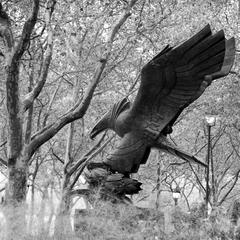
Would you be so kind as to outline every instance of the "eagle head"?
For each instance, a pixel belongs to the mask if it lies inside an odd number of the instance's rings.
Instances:
[[[120,101],[114,104],[112,108],[99,120],[93,128],[90,133],[90,138],[93,139],[100,133],[105,130],[109,129],[116,130],[116,120],[121,113],[130,107],[130,102],[126,99],[128,98],[125,98]]]
[[[109,111],[105,114],[104,115],[96,124],[93,128],[90,133],[90,138],[93,139],[100,133],[107,129],[111,127],[111,110]]]

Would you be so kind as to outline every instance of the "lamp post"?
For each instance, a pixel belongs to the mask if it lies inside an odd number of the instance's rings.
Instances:
[[[214,181],[214,169],[212,155],[211,137],[211,127],[215,125],[216,119],[216,117],[214,116],[207,116],[205,117],[207,128],[207,136],[208,142],[207,140],[208,145],[207,150],[206,165],[207,163],[206,176],[206,216],[208,216],[208,206],[210,194],[209,180],[210,172],[210,164],[211,162],[212,178],[212,191],[213,195],[215,194]]]
[[[181,197],[180,190],[179,186],[176,186],[175,190],[174,188],[172,192],[175,205],[176,207],[178,204],[178,199]]]

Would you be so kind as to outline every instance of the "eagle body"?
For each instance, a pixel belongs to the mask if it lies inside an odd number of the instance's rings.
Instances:
[[[213,81],[229,74],[234,61],[235,51],[235,42],[234,38],[226,39],[223,30],[213,34],[209,25],[207,25],[199,32],[182,44],[174,48],[167,46],[143,67],[141,73],[141,82],[138,92],[134,101],[131,104],[126,98],[113,105],[113,106],[94,127],[90,136],[93,138],[104,130],[110,129],[116,132],[121,138],[120,142],[112,152],[103,160],[103,164],[107,165],[113,174],[120,173],[126,175],[137,172],[141,164],[145,164],[152,148],[157,148],[173,155],[177,156],[186,161],[191,161],[206,167],[206,165],[191,154],[185,152],[175,146],[167,139],[167,135],[171,133],[173,125],[183,110],[196,100]]]

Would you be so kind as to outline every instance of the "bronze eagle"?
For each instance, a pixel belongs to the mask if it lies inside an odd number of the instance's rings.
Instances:
[[[173,48],[168,45],[141,69],[141,81],[138,93],[132,104],[126,98],[113,105],[112,109],[103,116],[94,127],[89,135],[92,139],[101,132],[107,129],[113,130],[122,138],[119,144],[103,161],[102,166],[106,166],[114,173],[120,173],[126,176],[130,174],[138,171],[140,164],[145,164],[150,153],[151,148],[157,148],[161,150],[177,156],[187,161],[192,161],[205,167],[205,164],[192,155],[179,149],[167,139],[167,135],[172,132],[172,126],[184,109],[197,99],[212,82],[214,80],[228,75],[233,65],[235,53],[235,42],[234,38],[226,39],[223,30],[213,34],[209,24],[203,28],[203,29],[181,45]]]

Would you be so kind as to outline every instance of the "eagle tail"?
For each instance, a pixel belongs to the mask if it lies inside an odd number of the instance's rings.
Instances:
[[[193,155],[184,151],[181,150],[169,142],[168,143],[165,139],[164,144],[163,142],[159,142],[156,147],[165,152],[178,157],[184,160],[185,161],[190,162],[198,164],[204,167],[207,167],[207,165],[203,162],[198,159]]]

